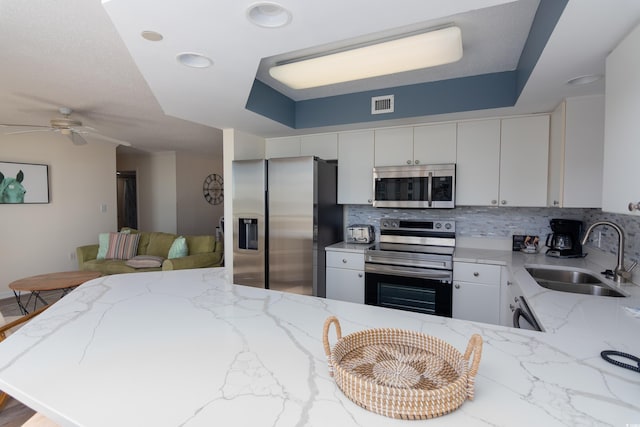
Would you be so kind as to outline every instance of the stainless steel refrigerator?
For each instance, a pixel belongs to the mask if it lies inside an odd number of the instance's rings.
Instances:
[[[233,161],[232,167],[233,217],[233,263],[234,283],[310,295],[325,296],[325,260],[324,247],[342,240],[343,236],[343,207],[337,204],[337,164],[308,156],[304,157]]]

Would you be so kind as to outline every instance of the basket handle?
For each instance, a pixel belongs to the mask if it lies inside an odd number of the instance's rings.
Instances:
[[[331,350],[328,337],[329,328],[332,323],[335,324],[336,334],[338,340],[342,339],[341,327],[338,319],[334,316],[329,316],[326,320],[324,324],[323,333],[323,342],[325,353],[328,359],[329,371],[330,376],[333,376],[333,367],[331,357]]]
[[[475,377],[477,373],[480,361],[482,350],[483,342],[482,337],[478,334],[473,334],[469,341],[467,348],[464,355],[464,359],[468,362],[473,352],[473,359],[469,371],[468,375],[467,394],[469,400],[473,400],[474,396],[474,389]]]

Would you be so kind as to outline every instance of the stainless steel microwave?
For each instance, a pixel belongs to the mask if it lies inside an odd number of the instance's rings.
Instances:
[[[374,167],[373,172],[374,207],[405,208],[455,208],[455,164],[436,164],[434,165],[394,166]]]

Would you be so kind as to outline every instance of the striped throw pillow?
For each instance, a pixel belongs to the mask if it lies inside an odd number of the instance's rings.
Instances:
[[[109,233],[109,244],[105,259],[122,259],[127,260],[136,256],[140,235],[138,234],[113,233]]]

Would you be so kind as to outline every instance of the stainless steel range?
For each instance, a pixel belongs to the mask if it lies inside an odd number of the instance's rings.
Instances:
[[[416,220],[381,219],[379,243],[365,252],[365,304],[451,317],[452,312],[452,282],[453,254],[455,247],[455,222],[447,220]]]

